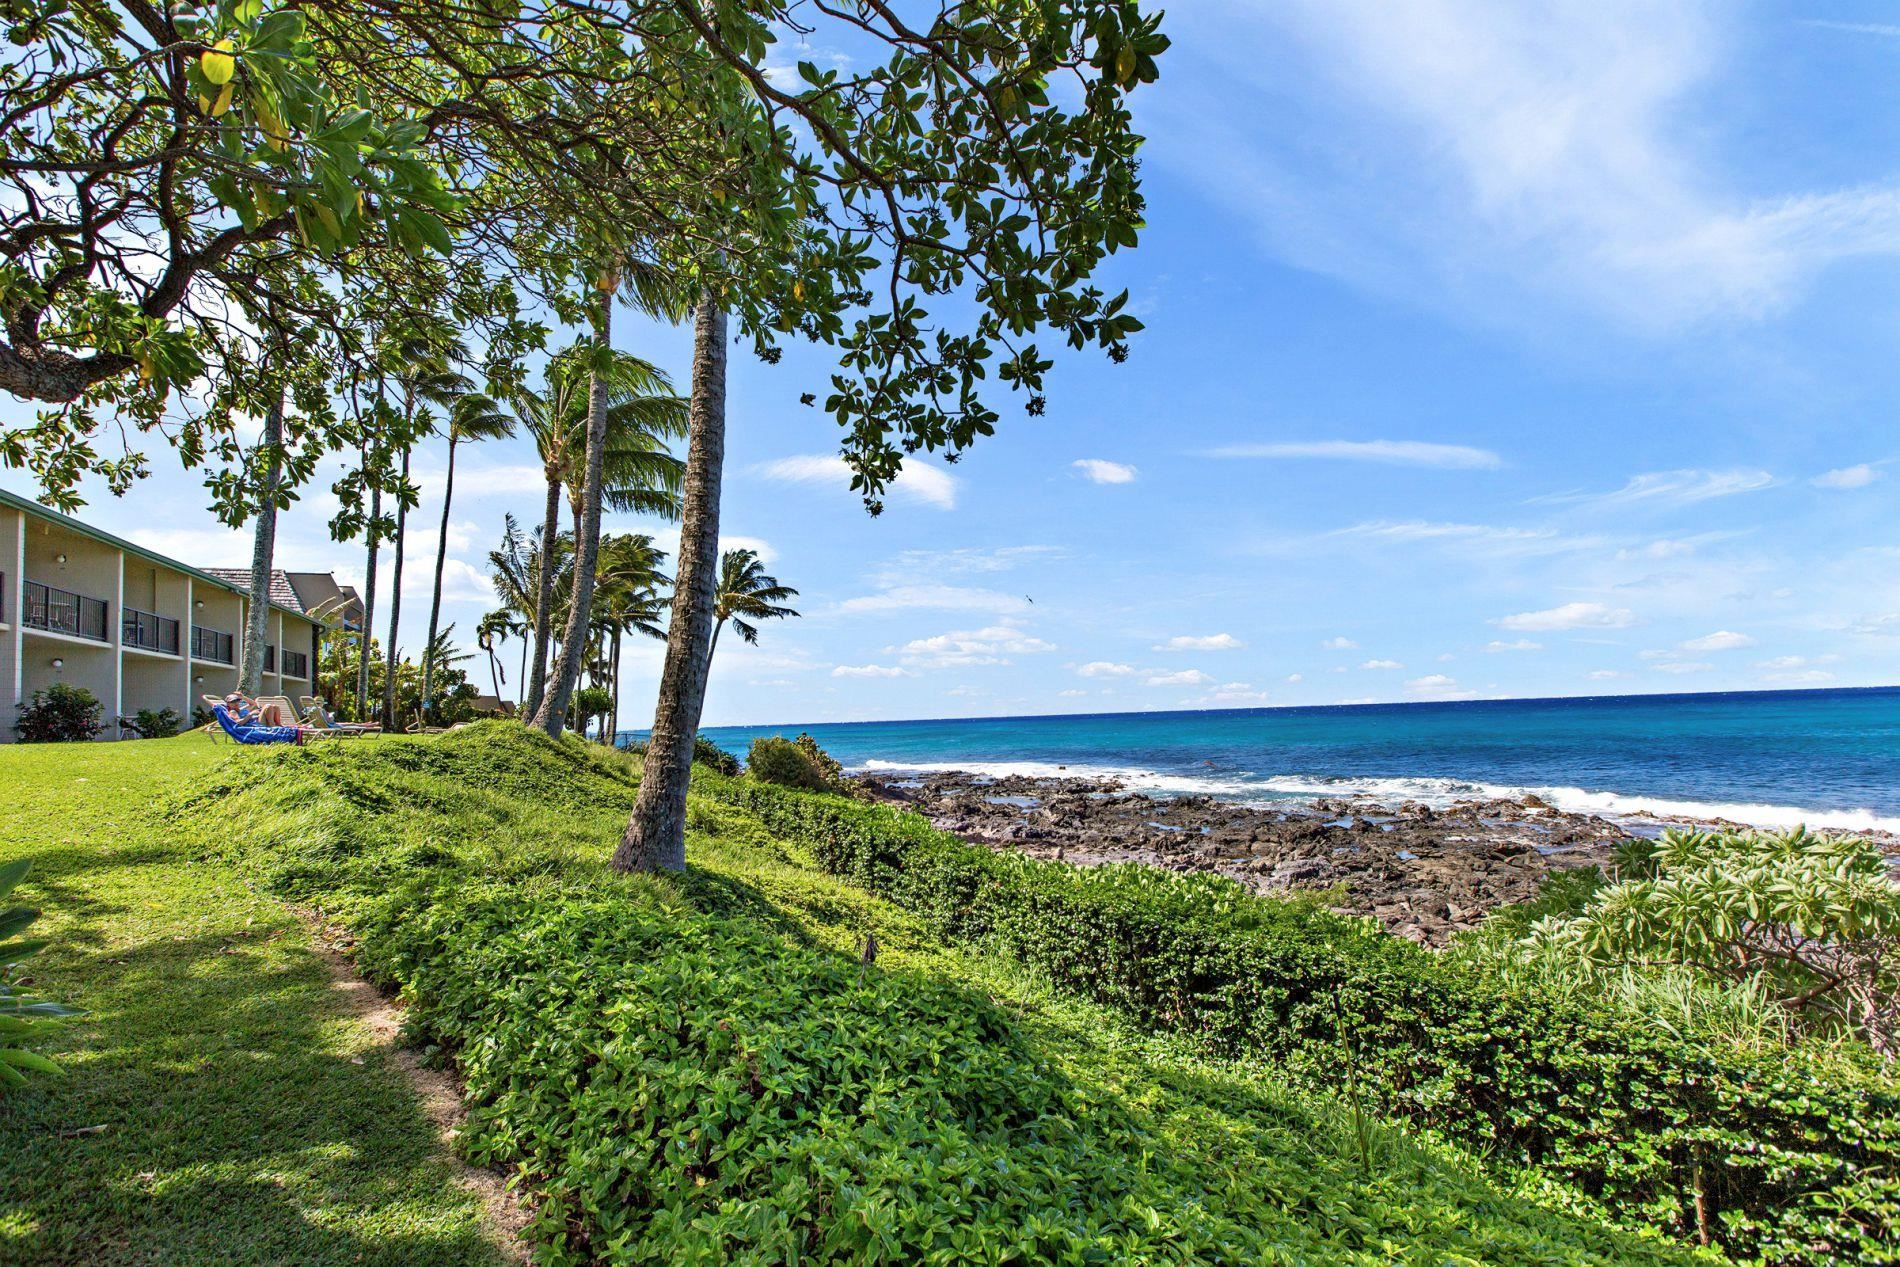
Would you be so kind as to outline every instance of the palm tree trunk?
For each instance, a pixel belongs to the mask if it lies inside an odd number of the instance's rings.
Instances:
[[[575,549],[572,603],[556,671],[550,674],[549,691],[533,724],[558,738],[587,651],[599,547],[608,387],[606,378],[597,367],[590,377],[589,415],[582,494],[582,517]],[[602,292],[595,322],[596,351],[603,356],[611,349],[612,291]]]
[[[609,746],[613,746],[617,743],[618,725],[618,712],[620,697],[623,629],[617,626],[613,634],[610,675],[613,704],[611,715],[611,732],[609,736]]]
[[[265,640],[267,636],[277,511],[275,499],[281,479],[284,408],[283,388],[279,386],[266,416],[261,442],[266,452],[266,473],[259,500],[250,582],[250,600],[240,676],[239,689],[248,695],[257,696],[262,686]]]
[[[382,711],[382,724],[385,731],[393,731],[396,727],[398,641],[406,523],[406,504],[399,496],[393,551],[391,586],[392,590],[385,660],[386,675]],[[402,482],[407,485],[410,466],[410,450],[404,450],[401,466]],[[423,655],[426,663],[427,648]]]
[[[724,623],[716,620],[713,629],[708,650],[706,654],[706,672],[709,680],[710,674],[710,669],[716,649],[717,642]]]
[[[364,591],[362,595],[363,612],[358,633],[358,656],[355,718],[359,721],[367,720],[370,676],[370,662],[379,541],[375,524],[380,515],[380,489],[372,488]]]
[[[719,517],[726,416],[726,315],[715,295],[703,291],[696,306],[689,438],[678,568],[662,678],[637,803],[612,863],[617,871],[685,869],[685,818],[694,741],[704,700],[708,652],[713,634],[719,563]]]
[[[449,436],[443,507],[433,580],[431,609],[429,618],[427,646],[432,648],[435,644],[438,632],[446,554],[452,500],[457,439],[452,426]],[[421,694],[425,710],[432,708],[433,664],[425,657]]]
[[[555,465],[549,463],[544,520],[537,566],[537,591],[534,615],[533,650],[533,668],[521,714],[523,721],[536,717],[545,694],[551,627],[554,577],[552,558],[558,534],[562,487]]]

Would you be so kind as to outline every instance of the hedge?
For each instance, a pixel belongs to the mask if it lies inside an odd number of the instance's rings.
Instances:
[[[1704,1237],[1738,1260],[1780,1264],[1899,1263],[1900,1089],[1869,1061],[1798,1048],[1766,1053],[1710,1048],[1642,1027],[1630,1018],[1508,986],[1360,921],[1294,902],[1259,897],[1223,877],[1173,873],[1134,864],[1083,868],[969,846],[907,811],[736,780],[702,779],[700,793],[753,811],[771,831],[804,842],[822,867],[920,914],[940,937],[1005,953],[1076,996],[1116,1006],[1145,1027],[1197,1035],[1222,1054],[1270,1059],[1297,1082],[1338,1090],[1343,1041],[1352,1043],[1362,1079],[1384,1112],[1484,1154],[1501,1170],[1534,1166],[1620,1218],[1691,1240]]]

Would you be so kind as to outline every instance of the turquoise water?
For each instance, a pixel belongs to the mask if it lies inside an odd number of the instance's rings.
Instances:
[[[755,736],[809,731],[848,768],[1119,775],[1133,788],[1160,793],[1204,793],[1252,802],[1354,793],[1442,803],[1461,796],[1536,792],[1562,808],[1616,814],[1648,810],[1760,823],[1900,831],[1900,687],[1892,688],[1468,702],[712,728],[707,736],[741,756]]]

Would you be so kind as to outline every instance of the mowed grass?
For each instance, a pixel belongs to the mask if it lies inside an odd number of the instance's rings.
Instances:
[[[481,1201],[463,1186],[397,1064],[369,1027],[349,1012],[301,921],[278,902],[252,892],[229,864],[204,858],[165,816],[178,787],[220,763],[260,758],[193,734],[173,740],[117,744],[0,747],[0,861],[30,856],[35,867],[18,896],[47,912],[33,931],[54,943],[32,963],[38,991],[87,1010],[59,1034],[51,1050],[68,1074],[0,1098],[0,1261],[8,1264],[495,1263],[504,1259],[484,1230]]]

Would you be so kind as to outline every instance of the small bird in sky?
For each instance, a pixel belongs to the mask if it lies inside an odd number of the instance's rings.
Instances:
[[[1029,596],[1025,595],[1025,600],[1033,605],[1035,600]]]
[[[800,394],[800,403],[805,406],[812,406],[815,402],[815,393],[811,392],[805,392]]]

